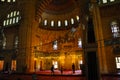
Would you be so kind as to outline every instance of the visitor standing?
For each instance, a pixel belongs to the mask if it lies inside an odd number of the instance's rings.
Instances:
[[[51,74],[54,74],[54,65],[52,65],[51,68]]]
[[[61,71],[60,69],[62,75],[63,73],[63,66],[61,66]]]
[[[72,70],[74,74],[75,72],[75,64],[73,62],[72,66]]]

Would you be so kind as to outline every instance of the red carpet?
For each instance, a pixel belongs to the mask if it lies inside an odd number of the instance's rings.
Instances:
[[[81,74],[81,70],[76,70],[74,74],[72,71],[63,71],[63,73],[62,74],[65,75],[80,75]],[[47,70],[43,71],[36,71],[37,74],[51,74],[51,71],[50,70]],[[61,75],[61,72],[59,71],[61,70],[54,70],[54,74],[60,75],[59,74]]]
[[[50,70],[47,70],[43,71],[38,71],[36,72],[37,76],[36,75],[37,80],[87,80],[86,77],[87,76],[81,75],[81,71],[80,70],[76,70],[74,74],[73,75],[72,71],[64,71],[62,75],[61,76],[61,72],[59,70],[55,70],[54,75],[51,75],[51,71]],[[16,73],[12,74],[0,74],[0,80],[34,80],[33,77],[33,73]],[[120,74],[102,74],[101,76],[101,80],[120,80]]]

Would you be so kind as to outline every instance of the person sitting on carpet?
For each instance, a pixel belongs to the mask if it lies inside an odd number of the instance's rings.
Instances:
[[[32,74],[32,80],[38,80],[37,75],[35,72]]]

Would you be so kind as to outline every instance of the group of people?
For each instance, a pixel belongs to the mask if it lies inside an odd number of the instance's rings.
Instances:
[[[75,64],[73,62],[72,67],[72,72],[75,73]],[[51,68],[51,74],[54,74],[54,65],[52,65]],[[61,74],[63,74],[63,67],[62,65],[60,70]]]

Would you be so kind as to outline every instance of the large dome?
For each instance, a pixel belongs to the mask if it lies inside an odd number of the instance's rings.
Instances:
[[[45,12],[55,14],[63,14],[74,9],[75,7],[75,3],[76,5],[75,1],[71,0],[53,0],[48,6],[47,8],[46,6]]]
[[[51,0],[53,1],[48,0],[51,1],[47,4],[43,2],[39,2],[37,9],[38,9],[37,11],[37,15],[41,14],[42,15],[36,18],[40,18],[38,19],[42,21],[40,21],[40,25],[39,27],[43,29],[58,30],[62,30],[69,29],[73,27],[77,27],[79,23],[83,21],[84,20],[82,19],[86,17],[82,15],[86,15],[85,11],[86,12],[85,6],[87,5],[87,1],[84,1],[80,0],[82,1],[82,5],[81,2],[78,0]],[[43,10],[43,12],[39,12],[41,11]]]

